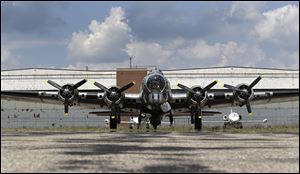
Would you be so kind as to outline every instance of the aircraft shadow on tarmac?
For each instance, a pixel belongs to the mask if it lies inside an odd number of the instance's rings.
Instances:
[[[62,155],[72,156],[78,158],[78,156],[83,160],[65,160],[59,161],[59,169],[61,170],[74,171],[91,168],[96,168],[100,171],[111,171],[134,172],[208,172],[225,172],[218,170],[213,170],[208,166],[202,165],[200,161],[190,161],[190,162],[182,160],[182,157],[190,157],[196,155],[200,155],[196,153],[200,151],[205,154],[205,151],[218,150],[228,150],[253,149],[279,149],[290,148],[292,147],[276,146],[260,146],[255,144],[255,142],[262,141],[276,141],[276,139],[247,139],[231,138],[230,141],[247,141],[253,144],[252,146],[244,147],[186,147],[165,145],[168,143],[161,146],[157,145],[153,147],[141,146],[146,144],[146,142],[151,142],[152,137],[151,135],[146,137],[137,134],[129,135],[124,134],[117,137],[111,137],[107,136],[100,139],[90,139],[86,138],[80,139],[57,139],[56,142],[58,146],[54,147],[47,147],[50,148],[62,148],[67,150],[58,153]],[[112,165],[112,161],[106,160],[98,160],[102,158],[100,157],[95,160],[86,160],[86,157],[93,157],[105,155],[119,155],[121,154],[125,154],[146,156],[153,160],[159,160],[161,164],[147,164],[139,169],[125,169],[120,165]],[[176,145],[176,137],[170,137],[166,133],[153,136],[157,139],[169,137]],[[140,145],[133,145],[123,144],[121,143],[132,142],[145,143]],[[152,156],[156,154],[167,154],[162,158]],[[219,140],[217,137],[212,139]],[[137,157],[136,161],[139,161]]]
[[[186,147],[179,144],[185,141],[167,133],[119,133],[115,134],[107,133],[102,134],[88,132],[97,135],[90,138],[85,137],[81,138],[74,138],[67,136],[59,136],[54,138],[50,137],[52,144],[48,145],[30,147],[29,150],[40,151],[46,150],[54,151],[56,155],[66,156],[66,159],[57,160],[57,165],[53,166],[49,171],[90,171],[90,169],[98,171],[115,172],[113,171],[128,172],[214,172],[226,172],[219,170],[214,170],[210,167],[203,164],[202,160],[192,160],[194,156],[207,154],[208,151],[230,151],[248,149],[276,149],[295,148],[291,146],[272,145],[268,143],[279,141],[275,138],[243,138],[233,137],[226,134],[201,134],[205,136],[200,136],[196,133],[188,133],[178,134],[181,136],[190,136],[190,138],[197,142],[201,141],[205,142],[212,141],[217,144],[214,146],[206,147],[200,146]],[[123,168],[121,159],[116,160],[122,164],[118,165],[113,165],[117,163],[110,158],[102,158],[109,156],[115,156],[130,154],[137,159],[130,158],[131,161],[139,162],[140,157],[146,157],[153,161],[159,161],[159,164],[147,163],[139,168]],[[18,136],[30,136],[61,135],[63,133],[45,133],[29,132],[27,133],[19,133]],[[245,146],[238,145],[232,146],[223,146],[224,141],[245,142]],[[267,143],[263,145],[258,145],[262,141]],[[12,136],[7,133],[2,136]]]

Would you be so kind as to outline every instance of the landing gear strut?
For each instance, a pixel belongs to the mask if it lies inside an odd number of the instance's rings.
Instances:
[[[194,125],[196,130],[201,131],[202,129],[202,114],[201,107],[199,103],[197,103],[195,110],[195,123]]]
[[[117,108],[115,102],[113,102],[111,108],[110,123],[110,129],[117,129],[117,125],[120,117],[120,115],[117,110],[119,109]]]
[[[170,126],[172,126],[174,121],[173,116],[171,111],[170,110],[169,118]]]

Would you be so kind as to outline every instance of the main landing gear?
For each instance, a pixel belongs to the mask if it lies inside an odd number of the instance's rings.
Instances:
[[[113,115],[111,115],[110,118],[110,129],[117,129],[117,126],[118,120],[117,116]]]
[[[198,108],[200,107],[195,107],[197,108],[191,108],[191,124],[195,124],[194,125],[195,130],[201,131],[202,129],[202,113],[200,109]]]

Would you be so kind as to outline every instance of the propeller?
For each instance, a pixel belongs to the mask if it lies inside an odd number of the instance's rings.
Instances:
[[[94,85],[106,92],[107,99],[108,98],[111,102],[111,114],[114,116],[116,116],[118,112],[118,107],[116,102],[120,99],[121,95],[121,93],[132,87],[135,83],[134,81],[133,81],[129,83],[120,88],[114,87],[113,87],[109,89],[107,88],[103,85],[97,82],[94,82]]]
[[[88,81],[85,78],[74,85],[73,84],[69,84],[62,86],[50,80],[49,80],[46,82],[59,90],[59,92],[58,92],[64,103],[64,111],[65,115],[68,115],[69,107],[72,101],[69,100],[74,97],[75,91],[76,90],[85,83]]]
[[[195,88],[193,89],[186,86],[182,84],[177,84],[177,86],[186,91],[191,93],[192,94],[192,98],[195,99],[196,102],[195,115],[197,117],[202,115],[201,104],[203,93],[204,95],[206,91],[210,89],[216,84],[217,84],[217,82],[216,80],[214,81],[208,85],[201,89],[202,88]],[[192,115],[191,113],[192,118],[191,119],[192,123],[194,120]]]
[[[192,95],[193,93],[193,98],[198,102],[196,103],[201,102],[201,98],[204,93],[211,88],[216,84],[217,84],[217,81],[214,81],[202,89],[200,88],[195,88],[193,89],[186,86],[182,84],[178,84],[177,86],[186,91],[191,93]]]
[[[115,119],[116,116],[117,118],[117,122],[113,121],[109,122],[111,123],[110,127],[113,129],[116,129],[117,123],[120,123],[120,109],[117,102],[121,97],[121,93],[132,87],[135,83],[134,80],[126,85],[120,88],[116,87],[112,87],[108,89],[108,88],[101,84],[97,82],[94,82],[94,85],[103,90],[104,92],[105,90],[105,97],[106,95],[105,101],[106,101],[110,102],[111,114],[110,120],[111,119]]]
[[[251,106],[249,100],[250,96],[251,98],[252,89],[261,79],[262,77],[261,76],[257,77],[249,86],[242,85],[244,86],[236,87],[226,84],[224,84],[224,87],[230,89],[235,90],[233,91],[237,91],[239,97],[243,99],[244,101],[245,99],[245,103],[244,103],[246,106],[247,111],[250,117],[252,115],[252,111]]]

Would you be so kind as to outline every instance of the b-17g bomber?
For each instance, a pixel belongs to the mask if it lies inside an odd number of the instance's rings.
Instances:
[[[68,115],[69,107],[75,105],[79,107],[88,108],[99,106],[100,110],[92,113],[101,116],[110,116],[109,123],[110,129],[116,129],[121,122],[121,116],[125,113],[130,113],[138,116],[138,125],[144,119],[148,119],[155,130],[161,124],[163,117],[167,115],[172,126],[174,116],[190,115],[192,124],[197,131],[202,129],[202,117],[221,113],[214,111],[209,111],[208,108],[214,108],[229,107],[233,105],[245,106],[249,115],[252,115],[251,104],[259,104],[276,102],[286,101],[298,100],[299,94],[299,89],[254,89],[255,85],[263,78],[260,75],[249,84],[238,84],[235,86],[224,84],[222,89],[211,89],[218,83],[217,80],[213,81],[205,86],[197,86],[189,87],[183,84],[176,84],[181,90],[172,89],[168,80],[160,70],[153,70],[147,74],[142,81],[139,93],[128,93],[125,91],[135,85],[134,81],[130,82],[122,87],[117,86],[107,87],[98,82],[93,83],[99,90],[79,89],[88,80],[84,79],[75,84],[70,84],[60,85],[53,81],[49,80],[47,82],[57,89],[53,90],[17,90],[1,91],[1,98],[5,99],[48,103],[63,104],[65,114]]]

